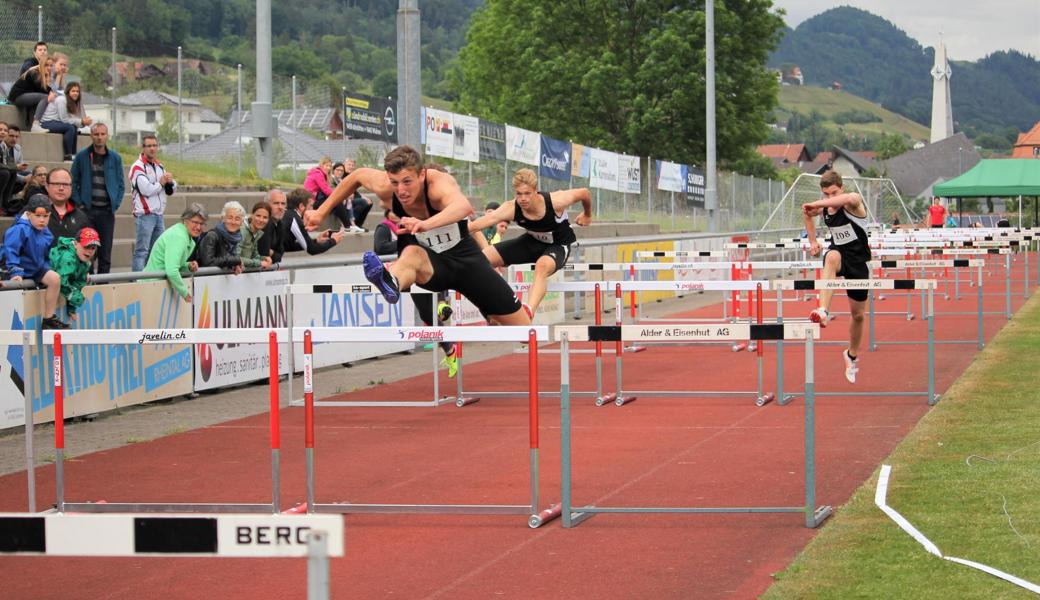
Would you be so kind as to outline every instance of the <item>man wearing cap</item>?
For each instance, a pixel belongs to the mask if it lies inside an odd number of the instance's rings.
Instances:
[[[50,268],[48,253],[53,237],[47,226],[51,212],[51,203],[45,196],[38,194],[31,197],[22,214],[16,218],[15,223],[4,233],[4,256],[11,281],[33,280],[37,284],[45,287],[43,315],[50,315],[42,318],[42,329],[63,329],[68,327],[55,314],[60,285],[60,276]]]
[[[84,227],[93,227],[90,219],[85,212],[81,210],[70,202],[72,177],[69,171],[62,167],[58,167],[51,170],[47,175],[46,185],[47,197],[52,206],[52,210],[48,227],[54,237],[54,245],[60,237],[72,238],[77,236]]]
[[[181,271],[186,269],[193,272],[198,268],[197,263],[188,260],[195,248],[195,239],[199,237],[208,220],[208,213],[200,203],[193,203],[181,214],[181,222],[165,230],[156,241],[152,248],[144,268],[144,272],[164,272],[170,284],[182,299],[190,304],[193,299],[191,293],[181,275]]]
[[[59,237],[49,253],[49,257],[52,268],[60,276],[60,295],[66,300],[66,311],[70,321],[75,321],[77,311],[84,302],[82,291],[87,282],[88,273],[97,250],[101,244],[98,232],[90,227],[82,227],[74,237]]]

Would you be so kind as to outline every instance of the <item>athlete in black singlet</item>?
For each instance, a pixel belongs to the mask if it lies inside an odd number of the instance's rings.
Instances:
[[[529,325],[530,320],[510,287],[493,269],[468,231],[467,218],[474,211],[451,174],[425,169],[421,156],[413,147],[405,145],[393,149],[384,159],[384,171],[362,167],[344,178],[320,208],[304,215],[308,228],[317,228],[333,206],[351,196],[361,186],[380,197],[383,208],[391,209],[400,219],[397,244],[399,259],[387,268],[372,251],[364,254],[364,273],[390,303],[398,302],[401,290],[408,290],[414,282],[431,291],[456,290],[465,296],[495,323],[506,325]]]
[[[869,279],[868,262],[872,259],[866,232],[867,213],[860,194],[853,192],[845,193],[840,174],[832,170],[823,174],[820,184],[824,198],[802,205],[803,215],[812,255],[819,255],[821,248],[817,241],[814,219],[822,213],[824,222],[829,230],[833,242],[824,254],[821,279],[833,279],[839,276],[848,279]],[[851,317],[848,348],[843,351],[846,378],[851,383],[855,383],[858,368],[857,359],[865,322],[864,316],[869,290],[847,290]],[[810,319],[825,328],[829,320],[829,306],[834,290],[820,290],[819,307],[810,313]]]
[[[571,245],[578,241],[568,219],[567,208],[580,201],[585,211],[574,220],[578,226],[590,225],[592,219],[591,194],[585,187],[548,193],[537,191],[537,177],[533,170],[524,168],[517,171],[513,178],[515,198],[469,224],[469,231],[476,232],[501,222],[514,221],[526,231],[522,236],[484,247],[484,253],[494,267],[531,263],[536,264],[528,302],[523,306],[532,315],[546,294],[548,277],[564,267],[570,254]]]

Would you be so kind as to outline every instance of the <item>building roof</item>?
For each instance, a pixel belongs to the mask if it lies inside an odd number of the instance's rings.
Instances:
[[[1017,158],[1035,158],[1034,148],[1040,147],[1040,122],[1037,122],[1027,133],[1020,133],[1012,151],[1012,157]]]
[[[778,160],[783,164],[796,166],[811,159],[805,145],[806,144],[782,144],[762,145],[757,147],[757,152],[762,155],[774,160],[774,164]]]
[[[873,168],[880,171],[882,166],[865,153],[853,151],[837,146],[833,146],[831,151],[832,155],[832,162],[842,157],[849,161],[856,169],[858,173],[862,174],[863,172]]]
[[[278,130],[278,141],[284,154],[280,156],[280,162],[288,162],[294,159],[304,167],[314,166],[321,158],[328,156],[337,161],[352,156],[356,156],[361,148],[369,148],[381,154],[390,148],[381,141],[356,139],[320,140],[280,123]],[[196,160],[223,160],[232,159],[239,150],[239,136],[241,132],[241,144],[243,149],[251,148],[253,141],[251,126],[247,123],[240,126],[232,125],[220,133],[204,140],[184,145],[183,152]],[[179,144],[168,144],[163,146],[166,155],[180,154],[181,149]]]
[[[939,180],[945,181],[953,178],[970,169],[982,159],[972,143],[961,131],[952,136],[915,150],[912,150],[882,162],[887,177],[891,178],[904,197],[922,197]]]
[[[290,109],[278,109],[272,111],[273,116],[278,120],[279,124],[285,125],[295,129],[311,129],[319,131],[331,131],[331,121],[337,113],[337,109],[327,108],[299,108],[294,111]],[[237,124],[239,120],[239,114],[237,110],[233,110],[228,120],[228,124]],[[244,109],[241,114],[241,123],[249,123],[251,116],[250,111]]]
[[[166,104],[169,105],[178,105],[178,100],[177,96],[153,90],[142,90],[117,98],[117,104],[127,106],[154,106]],[[181,104],[185,106],[201,106],[201,102],[196,99],[181,97]]]

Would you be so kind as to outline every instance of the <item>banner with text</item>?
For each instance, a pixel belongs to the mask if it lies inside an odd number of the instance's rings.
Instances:
[[[269,271],[225,276],[200,277],[194,278],[193,298],[196,329],[245,328],[285,328],[288,322],[286,306],[285,287],[289,282],[289,271]],[[243,383],[269,377],[269,350],[266,344],[201,344],[196,346],[195,391]],[[288,373],[287,341],[279,346],[279,374]]]
[[[428,107],[425,110],[425,121],[424,125],[425,137],[425,155],[430,156],[438,156],[452,159],[454,151],[453,113]]]
[[[454,139],[453,153],[455,159],[471,162],[479,162],[480,158],[479,139],[479,118],[455,113],[453,117]]]
[[[480,160],[500,161],[506,161],[505,140],[505,126],[502,124],[480,119],[479,124],[480,139],[479,140],[479,156]]]
[[[618,155],[614,153],[596,148],[590,148],[590,177],[589,186],[597,188],[612,191],[619,191],[618,170]]]
[[[705,204],[705,175],[703,169],[692,165],[686,167],[687,171],[686,195],[687,205],[699,208],[704,208]]]
[[[397,144],[396,101],[392,98],[373,97],[362,94],[347,92],[344,97],[343,118],[343,126],[348,137],[380,140],[392,144]]]
[[[506,153],[508,159],[534,166],[539,165],[540,144],[539,137],[539,133],[508,125],[506,127]]]
[[[637,156],[631,156],[622,154],[618,156],[619,187],[618,191],[629,194],[639,194],[641,190],[641,177],[640,158]]]
[[[656,160],[657,181],[656,185],[659,190],[673,192],[677,192],[681,193],[685,191],[686,176],[685,165],[666,161]]]
[[[571,143],[543,135],[540,136],[541,150],[539,169],[539,175],[559,180],[569,181],[571,176]]]
[[[19,346],[7,346],[0,355],[0,429],[25,425],[23,347]],[[19,291],[7,291],[0,294],[0,328],[11,330],[23,330],[23,293]]]
[[[572,169],[571,174],[576,177],[588,178],[590,171],[590,148],[577,143],[571,143],[572,157]]]

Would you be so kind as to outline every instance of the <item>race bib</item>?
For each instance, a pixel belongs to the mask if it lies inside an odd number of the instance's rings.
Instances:
[[[844,245],[853,242],[857,237],[855,232],[853,229],[851,223],[839,226],[830,228],[832,243],[836,245]]]
[[[553,244],[554,242],[553,232],[547,232],[527,231],[526,233],[541,242],[548,244]]]
[[[437,253],[441,253],[452,248],[461,242],[459,223],[452,223],[452,224],[439,227],[419,233],[414,234],[419,243],[424,246]]]

